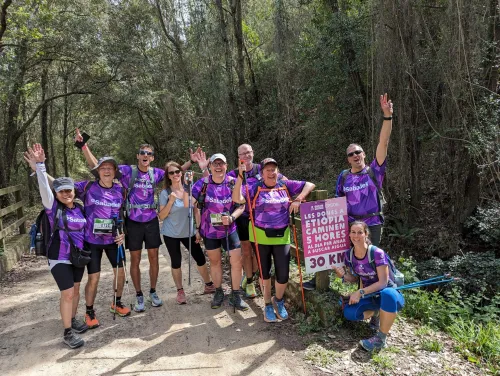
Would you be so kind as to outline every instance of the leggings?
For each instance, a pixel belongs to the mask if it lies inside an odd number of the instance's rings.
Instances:
[[[352,321],[358,321],[363,320],[365,311],[375,311],[380,309],[386,312],[395,313],[399,311],[403,308],[405,301],[403,295],[393,288],[386,288],[381,291],[379,296],[361,299],[357,304],[349,305],[345,306],[344,313],[345,318]]]
[[[280,245],[267,245],[259,244],[258,246],[262,270],[262,275],[264,280],[270,279],[271,265],[271,254],[274,260],[276,280],[279,284],[284,284],[288,282],[289,276],[290,248],[290,244]]]
[[[164,241],[171,259],[171,268],[176,269],[181,268],[181,258],[182,260],[180,242],[189,250],[189,238],[174,238],[163,235]],[[201,247],[196,241],[196,237],[194,235],[191,239],[191,254],[193,258],[196,262],[198,266],[202,266],[206,264],[205,256]]]

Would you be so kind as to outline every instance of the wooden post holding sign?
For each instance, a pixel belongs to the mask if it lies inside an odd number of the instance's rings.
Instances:
[[[334,266],[339,266],[344,265],[344,253],[349,247],[349,232],[347,210],[347,206],[345,197],[302,203],[300,211],[301,217],[303,251],[306,269],[306,273],[312,273],[326,270],[330,270]]]

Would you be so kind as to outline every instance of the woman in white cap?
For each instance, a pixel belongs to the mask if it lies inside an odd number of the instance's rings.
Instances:
[[[211,156],[209,167],[211,174],[197,181],[192,188],[192,195],[201,212],[199,231],[204,240],[205,247],[210,263],[211,277],[216,289],[211,305],[213,309],[221,307],[224,300],[224,293],[222,287],[221,247],[223,247],[230,256],[232,291],[229,304],[240,310],[249,310],[248,304],[242,300],[239,289],[239,284],[242,277],[242,260],[240,243],[236,229],[235,221],[243,212],[245,206],[235,205],[232,200],[232,191],[234,187],[235,179],[226,175],[227,169],[227,160],[223,154],[218,153]],[[185,183],[184,204],[187,208],[189,204],[189,187],[186,185],[192,182],[192,174],[185,173]]]
[[[61,292],[60,303],[60,311],[64,327],[63,341],[71,348],[77,348],[83,345],[85,341],[76,333],[83,333],[88,329],[87,325],[81,321],[76,319],[76,314],[80,295],[79,290],[85,268],[75,267],[70,260],[70,252],[72,244],[79,248],[84,248],[84,232],[86,221],[82,207],[74,202],[75,195],[73,179],[66,177],[54,179],[52,183],[55,193],[50,189],[49,182],[44,163],[45,157],[44,151],[40,144],[35,144],[24,155],[25,159],[36,171],[42,202],[50,224],[51,234],[48,244],[47,255],[49,268]]]

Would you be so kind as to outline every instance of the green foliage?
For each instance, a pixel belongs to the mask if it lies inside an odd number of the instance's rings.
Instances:
[[[394,368],[394,364],[393,360],[389,357],[389,355],[383,352],[379,352],[372,355],[371,361],[376,367],[382,370],[390,370]]]
[[[496,246],[500,243],[500,202],[494,201],[488,201],[485,207],[478,207],[475,213],[467,219],[465,225],[466,229],[470,232],[469,236],[478,238],[487,245]]]
[[[389,237],[400,239],[407,241],[411,241],[414,239],[414,235],[418,232],[422,230],[421,228],[411,227],[409,223],[397,218],[390,216],[392,217],[388,217],[388,222],[389,224],[384,227],[389,231]]]
[[[423,339],[421,343],[423,349],[430,352],[441,352],[443,348],[443,344],[442,343],[435,339]]]
[[[317,332],[321,330],[323,326],[321,319],[318,313],[310,308],[313,308],[308,305],[307,316],[302,312],[297,312],[296,317],[298,321],[298,330],[300,335],[302,335],[313,332]]]
[[[403,254],[397,261],[396,265],[398,269],[404,274],[405,279],[405,283],[407,284],[418,281],[417,275],[418,273],[417,266],[416,262],[412,256],[405,258]]]
[[[342,355],[336,351],[327,349],[317,344],[311,344],[306,350],[304,359],[322,367],[326,367],[330,365],[335,363],[335,361]]]

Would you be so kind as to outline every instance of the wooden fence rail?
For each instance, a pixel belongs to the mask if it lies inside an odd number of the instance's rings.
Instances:
[[[27,232],[25,223],[27,219],[27,216],[25,216],[23,211],[23,207],[27,205],[26,201],[22,199],[22,195],[21,195],[23,187],[22,185],[17,185],[0,189],[0,197],[9,194],[14,193],[16,202],[13,204],[5,208],[0,208],[0,247],[5,251],[5,238],[15,230],[18,229],[20,234],[26,234]],[[2,218],[9,214],[15,212],[16,214],[17,220],[4,228]]]

